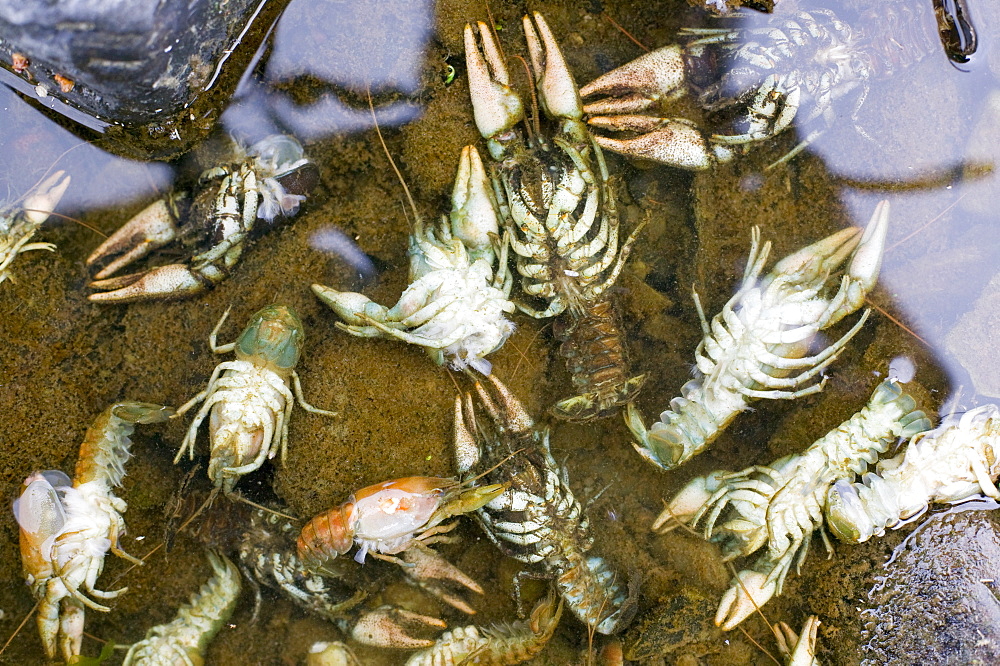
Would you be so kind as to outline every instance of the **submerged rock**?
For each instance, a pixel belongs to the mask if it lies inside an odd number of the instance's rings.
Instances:
[[[246,66],[289,0],[73,0],[65,2],[38,0],[0,0],[0,67],[0,79],[41,103],[104,135],[130,156],[165,158],[183,151],[211,130],[226,100],[232,93]]]
[[[872,666],[1000,663],[1000,584],[995,577],[1000,565],[1000,532],[986,510],[936,516],[929,520],[897,548],[893,558],[869,594],[870,607],[862,612],[862,664]]]

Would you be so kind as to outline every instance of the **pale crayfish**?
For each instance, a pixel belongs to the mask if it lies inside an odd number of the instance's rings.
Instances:
[[[223,555],[209,551],[208,558],[214,574],[190,600],[179,608],[175,619],[168,623],[155,626],[148,630],[144,639],[130,646],[122,666],[170,666],[185,665],[196,666],[204,663],[204,656],[209,643],[228,621],[236,607],[241,589],[241,576],[235,565]]]
[[[895,3],[864,12],[865,31],[855,29],[828,9],[762,16],[754,12],[736,13],[727,18],[743,21],[747,27],[680,30],[687,43],[664,46],[605,74],[580,89],[583,97],[601,97],[583,106],[592,127],[635,134],[632,138],[596,137],[599,144],[606,149],[686,169],[707,169],[787,130],[797,118],[801,126],[821,118],[827,127],[834,125],[842,98],[854,97],[851,117],[861,135],[870,138],[856,123],[874,77],[886,77],[936,50],[936,37],[923,27],[934,23],[919,10],[927,3]],[[711,120],[722,126],[708,134],[694,123],[682,118],[657,116],[658,107],[692,93]],[[774,164],[786,162],[818,138],[825,128],[810,130],[797,146]]]
[[[845,335],[818,354],[806,355],[817,333],[833,325],[859,308],[877,280],[888,227],[888,202],[880,202],[865,230],[855,227],[842,230],[779,261],[765,278],[759,279],[771,247],[770,241],[761,247],[759,230],[754,227],[750,254],[740,287],[710,324],[705,318],[697,293],[693,294],[705,336],[696,349],[696,377],[681,388],[681,394],[647,431],[641,413],[630,403],[624,418],[634,436],[636,450],[651,463],[663,469],[673,469],[705,449],[754,399],[793,399],[821,391],[825,380],[802,387],[830,365],[867,320],[867,311]],[[848,259],[850,263],[832,294],[826,284]]]
[[[516,664],[529,660],[543,649],[555,631],[562,613],[563,601],[550,593],[538,602],[532,611],[528,622],[519,621],[483,628],[472,625],[451,630],[442,635],[433,646],[411,655],[405,666],[447,666],[468,663],[501,665]]]
[[[922,515],[931,503],[955,504],[985,497],[1000,500],[996,481],[1000,471],[1000,408],[993,404],[986,404],[958,416],[951,416],[933,431],[919,433],[912,438],[905,449],[893,458],[881,460],[874,471],[863,475],[860,483],[851,483],[852,477],[842,478],[829,488],[825,511],[827,524],[833,534],[842,540],[855,543],[863,542],[874,536],[881,536],[887,528],[898,528]]]
[[[338,322],[337,327],[357,336],[397,339],[423,347],[438,364],[446,362],[456,371],[471,366],[487,375],[492,367],[484,357],[502,346],[515,327],[504,315],[516,309],[508,299],[512,282],[507,266],[507,241],[502,241],[499,258],[494,251],[499,226],[492,193],[478,150],[468,145],[463,151],[452,197],[452,212],[435,227],[428,227],[419,216],[415,218],[410,243],[410,284],[394,307],[387,308],[358,293],[341,292],[319,284],[312,285],[313,290],[345,323]]]
[[[544,19],[537,12],[523,21],[541,107],[558,129],[550,139],[538,131],[526,136],[517,126],[525,119],[521,99],[509,86],[509,76],[493,34],[485,23],[477,24],[482,47],[477,46],[476,31],[470,24],[465,27],[465,52],[475,120],[494,160],[493,185],[503,224],[508,233],[524,295],[546,302],[541,310],[520,302],[517,308],[536,318],[560,316],[554,329],[579,394],[556,403],[551,412],[558,418],[581,421],[610,415],[619,406],[635,398],[645,376],[630,376],[626,351],[610,294],[641,228],[637,228],[619,248],[619,220],[617,206],[601,151],[582,121],[582,107],[577,88],[556,41]]]
[[[238,263],[259,218],[271,223],[279,214],[290,218],[295,214],[306,193],[318,178],[315,166],[305,158],[301,145],[289,135],[271,135],[242,152],[236,163],[210,168],[200,175],[197,193],[175,192],[147,207],[102,243],[87,259],[87,265],[98,269],[90,286],[100,292],[89,295],[90,301],[110,303],[186,298],[196,295],[226,279]],[[123,267],[176,240],[192,250],[189,262],[171,264],[132,274],[110,277]]]
[[[634,604],[622,582],[602,558],[586,555],[593,543],[586,514],[569,487],[566,471],[557,464],[549,450],[548,430],[536,427],[522,405],[499,380],[490,375],[488,388],[478,381],[475,389],[495,426],[493,435],[487,435],[477,422],[471,395],[456,398],[455,443],[458,468],[465,477],[480,473],[485,480],[505,484],[505,490],[477,511],[477,516],[485,532],[504,554],[525,563],[540,566],[541,572],[533,575],[554,579],[557,589],[573,614],[590,628],[602,634],[615,633],[626,626],[634,611]]]
[[[733,628],[774,595],[779,594],[791,565],[801,566],[808,552],[810,535],[822,527],[828,489],[840,479],[851,479],[875,462],[899,437],[906,438],[930,428],[930,422],[895,380],[889,379],[878,386],[866,407],[803,451],[780,459],[770,466],[752,466],[739,473],[717,472],[695,479],[672,500],[654,524],[654,530],[668,531],[682,521],[695,526],[703,521],[705,537],[722,543],[725,560],[751,554],[767,544],[767,552],[748,570],[741,571],[736,582],[722,599],[715,621],[726,630]]]
[[[33,189],[16,208],[0,205],[0,284],[11,275],[9,267],[18,254],[36,250],[54,251],[55,247],[52,243],[42,242],[30,242],[37,230],[48,218],[51,212],[58,204],[70,183],[70,176],[63,177],[65,172],[57,171]]]
[[[54,659],[58,648],[66,662],[80,654],[85,618],[85,607],[104,612],[111,610],[92,598],[113,599],[126,590],[102,591],[94,586],[103,569],[107,550],[138,565],[142,563],[119,548],[119,540],[126,530],[122,514],[127,508],[126,502],[112,493],[125,476],[124,464],[131,457],[129,436],[137,423],[155,423],[164,421],[173,413],[168,407],[136,402],[119,402],[106,409],[88,430],[81,447],[73,482],[62,471],[52,470],[32,474],[25,481],[26,488],[14,503],[14,514],[20,528],[20,546],[25,577],[39,603],[37,622],[44,650],[49,659]]]
[[[295,369],[300,357],[304,340],[303,326],[297,315],[286,306],[270,305],[257,312],[235,342],[220,346],[216,344],[216,335],[230,313],[228,308],[208,338],[213,353],[235,352],[236,360],[220,363],[213,372],[206,388],[178,409],[175,416],[180,417],[198,403],[204,402],[193,420],[174,460],[177,464],[187,450],[192,460],[199,427],[205,418],[211,414],[209,428],[211,455],[208,471],[210,479],[227,494],[232,491],[239,478],[259,468],[267,458],[273,458],[280,448],[282,461],[287,453],[288,423],[295,400],[308,412],[330,416],[336,413],[312,407],[303,397],[300,379]]]

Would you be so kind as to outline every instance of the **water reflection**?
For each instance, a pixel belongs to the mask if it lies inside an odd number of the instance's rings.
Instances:
[[[82,258],[99,243],[95,237],[87,248],[58,248],[70,260],[58,265],[47,256],[20,260],[54,265],[51,307],[33,302],[18,313],[27,324],[1,337],[35,343],[38,334],[56,338],[53,350],[80,352],[82,373],[43,349],[30,348],[31,373],[11,364],[2,383],[25,390],[39,368],[66,370],[56,390],[60,411],[56,418],[45,400],[28,401],[9,392],[2,402],[40,433],[33,450],[9,433],[10,468],[25,472],[71,450],[58,436],[96,403],[128,392],[176,403],[199,371],[191,361],[222,310],[231,303],[243,306],[264,293],[270,301],[287,297],[310,314],[310,364],[347,416],[327,431],[302,423],[291,456],[306,463],[277,469],[280,491],[304,505],[361,470],[391,466],[398,476],[424,464],[428,473],[446,473],[449,459],[444,409],[454,392],[451,384],[403,352],[390,352],[390,369],[383,375],[384,347],[357,343],[336,329],[306,289],[310,281],[369,281],[377,266],[395,265],[378,295],[388,298],[402,291],[406,222],[385,202],[397,186],[382,187],[383,157],[360,154],[372,147],[359,140],[344,151],[342,135],[371,127],[364,94],[368,84],[381,102],[379,124],[400,125],[419,118],[422,107],[405,98],[421,95],[434,26],[431,2],[315,2],[295,0],[283,18],[260,65],[244,82],[223,120],[225,128],[248,143],[275,132],[293,133],[324,157],[322,194],[308,204],[295,223],[266,238],[270,251],[249,255],[244,275],[195,302],[99,311],[79,304],[84,299]],[[804,155],[777,171],[738,165],[740,200],[784,188],[785,198],[827,202],[815,193],[840,179],[869,182],[874,189],[842,187],[839,200],[856,224],[863,225],[880,198],[892,199],[891,229],[881,288],[906,315],[903,322],[930,344],[936,358],[948,363],[953,384],[992,395],[963,365],[996,377],[992,316],[997,295],[986,290],[1000,257],[996,177],[886,193],[884,183],[905,183],[971,161],[1000,164],[996,101],[982,102],[997,83],[982,63],[991,51],[990,32],[984,29],[969,73],[956,71],[939,49],[892,79],[876,80],[855,119],[850,99],[836,100],[836,123],[809,148],[824,164]],[[111,227],[129,217],[124,209],[152,201],[172,187],[172,168],[120,159],[87,145],[0,86],[2,171],[0,193],[21,194],[51,167],[72,171],[74,180],[61,212],[98,211]],[[647,513],[687,471],[668,480],[639,467],[619,421],[601,428],[556,431],[554,446],[587,474],[573,475],[598,488],[613,482],[599,511],[601,538],[620,539],[625,556],[649,570],[649,599],[667,595],[675,559],[692,568],[689,545],[650,540]],[[658,256],[672,254],[656,293],[639,279],[628,286],[635,315],[647,287],[651,320],[633,323],[644,337],[640,362],[661,375],[685,375],[699,332],[687,292],[698,271],[716,276],[713,287],[729,296],[745,261],[750,220],[734,216],[733,231],[713,229],[696,240],[706,246],[720,238],[739,247],[737,259],[707,251],[703,267],[680,241],[693,234],[679,214],[660,239],[644,238],[635,254],[659,271]],[[510,356],[526,351],[516,367],[502,358],[497,369],[520,376],[525,395],[552,387],[543,365],[553,341],[523,320],[524,332]],[[605,56],[594,22],[574,25],[561,5],[556,33],[587,38],[564,40],[573,68]],[[772,419],[749,413],[737,433],[739,455],[753,455],[797,404]],[[413,130],[396,139],[411,150],[408,176],[424,177],[420,203],[430,209],[442,193],[415,156],[434,155]],[[765,235],[789,249],[808,243],[816,223],[775,217],[763,225]],[[135,503],[128,518],[137,535],[155,538],[160,498]],[[150,478],[168,486],[155,452],[144,451],[129,470],[132,493]],[[433,131],[474,141],[470,112],[447,117]],[[240,617],[240,627],[222,638],[232,645],[264,634]],[[482,614],[500,620],[506,598],[501,590]],[[896,349],[876,347],[865,363],[885,365]],[[137,583],[135,595],[122,601],[121,613],[150,598]],[[126,581],[148,576],[151,590],[163,574],[158,563]],[[320,461],[309,450],[329,451],[337,444],[353,449]],[[19,587],[7,607],[27,612],[27,597]],[[828,392],[845,376],[860,353],[840,364]],[[678,179],[668,169],[639,176],[674,184]],[[128,377],[104,375],[123,358],[129,359]],[[956,324],[971,312],[988,318],[966,329]],[[33,284],[19,284],[13,294],[50,294]],[[788,133],[758,150],[796,145]],[[160,349],[181,348],[169,358],[149,351],[151,338]],[[704,462],[739,468],[746,460],[722,462],[723,453]],[[483,546],[481,570],[494,563],[496,555]],[[684,379],[669,386],[651,382],[658,399]],[[402,384],[406,387],[407,408],[396,414]],[[923,359],[915,356],[917,379],[925,382]],[[20,644],[36,649],[37,638],[20,636]],[[89,327],[85,336],[75,331],[77,316]],[[695,205],[719,208],[729,204],[699,200]],[[982,350],[981,358],[961,357],[970,349]],[[94,626],[103,638],[108,634],[98,617]],[[631,15],[630,28],[650,19]],[[825,121],[801,128],[801,138]],[[361,164],[335,162],[360,155]],[[619,160],[619,174],[635,175]],[[827,223],[837,211],[819,211]],[[365,384],[347,384],[365,374]]]
[[[961,335],[955,327],[962,316],[971,312],[977,297],[993,276],[1000,257],[1000,232],[996,211],[1000,158],[995,101],[999,85],[988,63],[992,48],[990,29],[980,31],[979,50],[961,70],[953,66],[940,42],[930,39],[937,29],[930,2],[905,7],[887,6],[886,15],[897,14],[899,23],[890,34],[884,17],[875,17],[871,11],[854,12],[837,10],[855,34],[863,36],[857,46],[873,59],[870,77],[853,85],[835,88],[830,102],[837,118],[827,129],[824,117],[806,121],[817,113],[803,106],[794,127],[800,141],[810,140],[809,151],[820,158],[833,177],[858,186],[843,186],[840,197],[856,224],[862,224],[877,201],[888,196],[893,206],[890,236],[880,280],[898,309],[906,313],[903,323],[936,351],[955,385],[970,385],[969,367],[977,366],[977,374],[1000,375],[1000,368],[985,353],[975,358],[964,351],[993,348],[993,340]],[[901,39],[907,37],[908,59],[885,46]],[[985,396],[1000,393],[980,380],[974,383]],[[983,329],[981,325],[961,328],[967,334]],[[769,19],[756,15],[749,26]]]
[[[330,135],[360,132],[372,127],[371,116],[365,104],[367,88],[376,96],[388,93],[412,97],[419,89],[425,68],[424,55],[433,33],[433,4],[431,0],[358,2],[343,1],[318,3],[299,0],[289,5],[276,28],[273,46],[259,78],[250,77],[237,92],[233,104],[223,116],[223,125],[232,133],[252,137],[278,132],[294,134],[303,140],[316,140]],[[387,103],[378,110],[378,123],[383,126],[398,126],[418,119],[420,107],[404,99]]]
[[[16,198],[31,188],[44,174],[61,168],[72,174],[73,184],[63,198],[59,209],[62,213],[71,215],[78,211],[123,206],[169,189],[173,177],[172,169],[164,164],[139,162],[116,157],[82,140],[66,129],[54,123],[39,110],[26,103],[9,88],[0,85],[0,106],[4,119],[0,139],[0,151],[3,155],[3,167],[0,171],[0,196],[7,200]],[[46,225],[60,225],[54,217]]]
[[[349,288],[354,289],[360,289],[374,279],[377,275],[377,270],[373,261],[358,245],[353,239],[335,227],[325,227],[312,234],[309,239],[310,246],[319,251],[327,254],[346,264],[354,274],[356,278]]]

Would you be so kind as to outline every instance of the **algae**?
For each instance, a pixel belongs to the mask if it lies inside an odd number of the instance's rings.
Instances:
[[[125,398],[179,405],[203,388],[220,357],[210,353],[206,339],[224,309],[234,306],[219,343],[233,340],[252,313],[271,301],[286,304],[301,314],[307,334],[299,369],[308,401],[339,413],[333,419],[298,411],[291,417],[289,458],[241,481],[240,488],[252,498],[279,499],[304,518],[341,502],[354,490],[382,480],[409,475],[450,475],[453,401],[464,380],[432,364],[421,350],[395,341],[356,339],[334,328],[335,317],[309,291],[311,282],[356,289],[383,303],[393,303],[406,285],[408,215],[401,188],[373,131],[304,140],[308,153],[321,169],[321,183],[295,219],[256,241],[231,278],[198,299],[103,308],[86,301],[84,259],[100,239],[85,227],[53,221],[39,235],[59,251],[21,256],[14,265],[17,283],[0,285],[0,405],[6,421],[0,433],[0,491],[10,501],[29,472],[53,467],[71,472],[83,432],[106,405]],[[932,133],[920,130],[927,117],[966,116],[938,71],[874,87],[858,121],[879,141],[877,151],[846,122],[833,135],[855,170],[806,152],[781,169],[763,170],[796,143],[793,131],[710,173],[694,175],[606,156],[617,177],[626,230],[648,217],[650,223],[618,285],[634,366],[650,375],[638,404],[651,421],[687,381],[701,331],[689,291],[695,286],[710,317],[720,310],[743,271],[752,225],[759,225],[775,260],[848,224],[863,224],[882,192],[843,188],[843,179],[902,179],[900,164],[924,173],[939,167],[941,154],[954,157],[960,123]],[[825,392],[802,400],[756,405],[706,452],[675,473],[663,474],[638,460],[619,417],[584,426],[554,424],[552,446],[581,501],[600,496],[589,508],[597,552],[642,582],[637,627],[663,620],[661,601],[719,596],[730,580],[714,546],[690,534],[653,535],[648,528],[666,498],[692,477],[719,468],[738,469],[802,449],[862,406],[892,358],[905,353],[917,362],[919,384],[909,389],[929,413],[945,398],[949,381],[934,352],[896,323],[917,320],[940,338],[948,329],[941,305],[959,295],[971,302],[968,283],[935,286],[926,264],[963,247],[949,231],[959,224],[953,212],[925,233],[922,226],[952,195],[937,187],[930,199],[893,201],[890,237],[885,282],[869,299],[894,319],[876,313],[831,369]],[[427,220],[444,212],[460,148],[479,140],[467,98],[461,42],[464,22],[488,19],[482,4],[443,0],[436,7],[434,38],[425,48],[419,90],[408,96],[420,117],[400,128],[382,127],[386,143]],[[575,3],[553,0],[529,5],[547,16],[580,83],[643,52],[604,17],[609,15],[649,47],[669,43],[680,25],[696,25],[704,14],[682,2]],[[181,534],[168,554],[158,549],[140,569],[108,556],[101,587],[130,586],[107,614],[88,611],[84,653],[96,656],[104,639],[124,643],[140,639],[149,626],[168,620],[206,576],[201,545]],[[832,563],[815,553],[764,612],[797,628],[808,613],[820,614],[820,659],[825,663],[855,663],[859,642],[858,591],[870,587],[874,544],[842,549]],[[255,623],[250,593],[209,649],[208,663],[298,664],[314,640],[344,640],[337,626],[310,617],[268,589]],[[143,556],[163,541],[164,508],[191,465],[171,465],[187,420],[139,429],[121,496],[128,501],[126,551]],[[539,419],[553,398],[568,393],[569,378],[546,323],[516,316],[517,332],[492,359],[496,372]],[[73,174],[83,221],[107,234],[168,187],[151,167],[85,154],[97,165]],[[10,174],[2,174],[15,196],[77,142],[11,97],[11,129],[0,136]],[[503,558],[467,519],[456,532],[462,541],[440,550],[488,590],[473,621],[484,625],[514,618],[511,579],[521,566]],[[678,615],[695,647],[676,658],[722,664],[771,663],[750,641],[774,649],[768,627],[756,616],[743,624],[750,637],[689,629],[709,625],[715,603],[700,603]],[[9,635],[33,605],[20,573],[16,525],[9,512],[0,521],[1,631]],[[313,235],[331,227],[351,237],[382,271],[376,282],[366,285],[346,262],[313,246]],[[536,664],[582,663],[589,637],[568,614]],[[401,583],[393,583],[378,598],[404,602],[459,626],[471,620]],[[495,3],[491,15],[510,54],[523,54],[520,20],[525,3]],[[30,622],[0,657],[6,663],[39,663],[42,649]],[[366,663],[403,662],[400,654],[351,645]],[[314,31],[316,58],[337,57],[340,51]],[[132,194],[109,207],[100,195],[132,182]],[[512,58],[514,85],[527,89],[523,71]],[[692,103],[681,100],[676,113],[698,119]],[[361,109],[363,84],[344,93]],[[828,333],[831,341],[853,324],[856,314]],[[405,18],[406,2],[380,9]],[[389,48],[391,32],[369,44]],[[456,67],[455,81],[446,84],[445,67]],[[369,30],[378,31],[383,17],[372,15]],[[196,451],[207,451],[203,432]]]

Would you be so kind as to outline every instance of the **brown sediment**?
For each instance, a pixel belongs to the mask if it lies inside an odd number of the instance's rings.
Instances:
[[[289,458],[239,482],[250,497],[279,496],[297,516],[310,517],[372,482],[412,475],[453,476],[451,411],[457,387],[468,391],[467,380],[433,364],[420,349],[393,341],[357,339],[334,328],[335,317],[308,290],[312,282],[357,290],[354,271],[341,260],[311,246],[314,233],[336,226],[386,269],[364,292],[380,303],[394,303],[407,284],[407,221],[400,188],[371,132],[306,143],[307,154],[321,167],[321,184],[295,219],[249,247],[232,278],[192,301],[100,307],[86,301],[84,260],[100,239],[74,224],[49,223],[38,238],[57,243],[58,251],[20,256],[12,268],[18,283],[0,285],[0,452],[2,495],[13,500],[30,471],[55,468],[71,473],[85,430],[108,404],[127,398],[177,406],[202,389],[216,364],[232,357],[211,354],[207,336],[227,306],[235,307],[218,341],[231,342],[252,313],[271,302],[289,305],[303,317],[306,339],[299,370],[308,401],[339,413],[332,419],[296,410],[291,419]],[[648,169],[608,154],[609,168],[622,176],[623,228],[632,229],[646,210],[651,220],[619,281],[622,318],[630,332],[634,373],[650,373],[638,405],[649,418],[663,410],[688,378],[701,332],[689,293],[695,284],[709,317],[719,310],[740,278],[754,223],[780,258],[850,222],[836,183],[817,157],[801,154],[786,170],[760,171],[795,144],[790,133],[712,174],[692,176],[663,168]],[[824,393],[794,402],[772,402],[744,415],[711,449],[676,473],[664,474],[639,460],[620,419],[552,427],[552,454],[567,466],[574,491],[581,502],[603,493],[589,510],[596,548],[624,572],[641,572],[644,587],[637,622],[642,628],[662,621],[661,606],[678,597],[718,599],[730,582],[713,545],[687,534],[654,535],[648,530],[662,503],[692,477],[718,468],[739,469],[803,448],[862,406],[893,355],[908,354],[917,363],[920,385],[906,388],[930,412],[948,384],[930,350],[887,319],[875,315],[834,364]],[[420,119],[385,134],[426,220],[445,212],[460,148],[477,140],[460,57],[456,81],[448,86],[438,74],[446,57],[461,53],[461,25],[487,17],[481,4],[447,0],[437,6],[437,41],[426,52]],[[169,554],[160,549],[139,569],[110,555],[98,587],[130,586],[107,614],[88,612],[87,633],[102,639],[131,643],[155,623],[167,621],[207,576],[201,545],[180,535]],[[874,571],[863,559],[879,554],[877,546],[842,547],[832,563],[815,554],[764,612],[795,626],[807,609],[820,614],[820,660],[846,664],[857,644],[857,610],[845,589],[866,590]],[[140,557],[161,543],[165,505],[189,466],[170,463],[189,421],[184,419],[138,429],[120,497],[127,500],[125,550]],[[315,640],[343,640],[337,630],[266,590],[257,624],[250,624],[251,594],[210,647],[208,663],[295,663]],[[491,359],[496,373],[539,419],[554,397],[567,395],[570,381],[545,324],[515,314],[518,331]],[[580,82],[642,52],[591,8],[560,0],[533,4],[552,25]],[[464,519],[456,532],[462,543],[438,548],[486,589],[475,624],[512,620],[511,578],[520,568],[503,559],[472,522]],[[893,84],[906,104],[880,104],[876,91],[862,110],[889,144],[872,161],[929,164],[906,140],[929,103],[941,112],[949,95],[921,88],[906,90],[905,83]],[[695,617],[684,615],[692,643],[679,649],[712,664],[770,663],[739,632],[717,641],[709,628],[713,603],[693,603]],[[649,47],[665,44],[693,16],[681,1],[654,7],[636,0],[603,7]],[[0,603],[9,632],[34,603],[22,584],[15,523],[9,511],[0,521]],[[567,616],[535,664],[574,664],[587,641],[583,626]],[[403,583],[387,586],[377,601],[407,603],[460,627],[467,619]],[[950,245],[945,234],[933,232],[895,251],[918,275]],[[36,663],[41,647],[31,622],[0,658],[4,663]],[[144,200],[90,214],[83,221],[109,232],[156,197],[152,190]],[[491,7],[501,25],[500,41],[521,49],[520,6],[510,3]],[[893,203],[889,245],[927,222],[926,214]],[[41,165],[30,136],[17,136],[4,153],[24,170]],[[361,647],[358,654],[370,663],[402,662],[403,656]],[[774,644],[763,622],[753,618],[743,626],[768,649]],[[931,311],[950,298],[947,286],[918,295]],[[897,316],[891,291],[878,288],[869,298]],[[871,144],[844,128],[845,141],[870,156]],[[928,152],[939,151],[950,135],[921,136]],[[133,165],[115,164],[99,174],[108,182]],[[895,282],[900,291],[916,291],[927,281]],[[202,432],[196,451],[203,464],[208,445]],[[101,646],[85,638],[84,653],[96,656]],[[829,333],[833,340],[854,322],[851,318]]]

